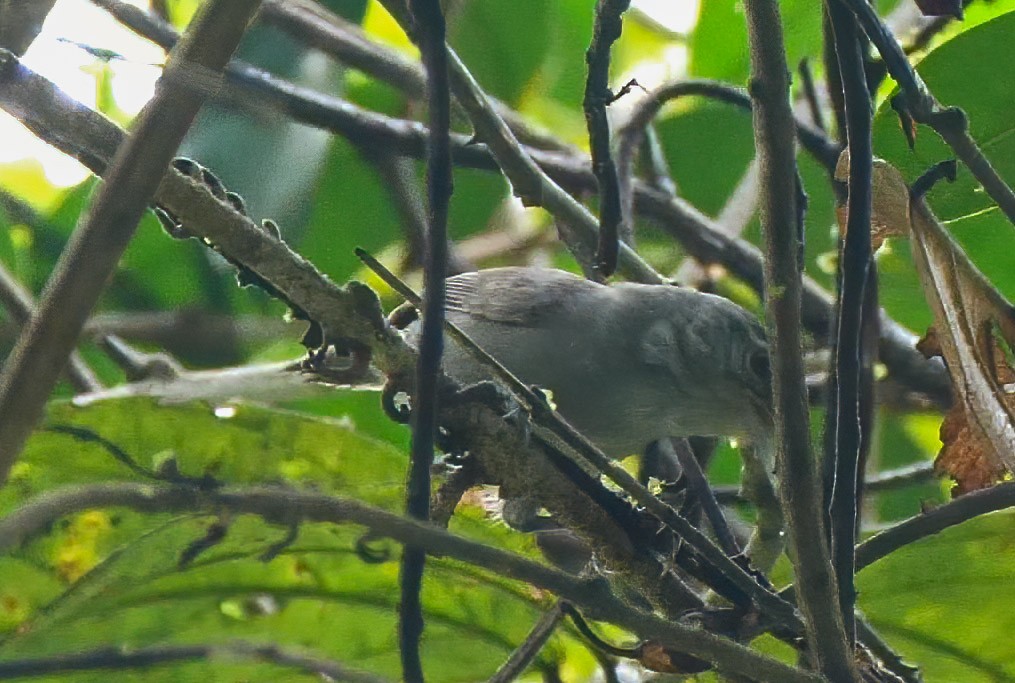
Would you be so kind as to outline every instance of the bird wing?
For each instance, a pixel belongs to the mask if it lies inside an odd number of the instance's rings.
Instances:
[[[567,304],[582,300],[583,296],[601,285],[561,271],[535,268],[496,268],[459,275],[448,279],[446,285],[446,306],[448,311],[503,324],[535,327],[563,313]]]

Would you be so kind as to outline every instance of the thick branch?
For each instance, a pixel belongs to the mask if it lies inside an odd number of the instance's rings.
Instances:
[[[745,3],[751,50],[751,96],[753,101],[755,139],[762,180],[762,223],[766,241],[765,294],[772,358],[777,468],[779,472],[780,495],[788,522],[791,554],[798,585],[798,602],[805,619],[808,641],[818,669],[833,682],[842,683],[855,680],[852,657],[835,597],[835,585],[822,525],[814,517],[821,508],[821,497],[810,442],[807,396],[803,373],[800,323],[802,286],[799,259],[796,169],[794,146],[794,120],[789,101],[788,70],[777,3],[770,0],[750,0]]]
[[[113,158],[106,179],[57,264],[41,298],[38,312],[8,358],[0,383],[0,414],[5,415],[0,427],[0,481],[4,480],[30,431],[34,427],[90,313],[133,234],[181,140],[233,52],[260,2],[256,0],[219,1],[206,4],[170,58],[153,98],[139,116],[132,133]],[[7,53],[0,55],[0,71],[8,75],[21,69],[16,59]]]
[[[834,36],[842,85],[849,156],[848,199],[848,217],[840,267],[841,279],[835,352],[835,375],[832,380],[836,390],[834,421],[835,429],[834,472],[829,503],[829,526],[832,561],[836,575],[841,613],[851,642],[855,639],[854,610],[855,600],[853,551],[858,523],[858,492],[863,460],[861,452],[860,388],[862,383],[861,343],[865,294],[871,260],[871,241],[870,237],[872,164],[871,108],[865,75],[859,32],[852,17],[838,0],[827,0],[827,10]]]

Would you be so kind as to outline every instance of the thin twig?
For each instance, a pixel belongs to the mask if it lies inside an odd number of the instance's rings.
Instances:
[[[445,19],[438,0],[409,0],[410,7],[427,79],[430,144],[427,156],[428,225],[424,264],[425,292],[421,309],[422,317],[416,376],[416,390],[413,397],[410,463],[406,495],[406,512],[410,516],[423,521],[430,520],[431,471],[437,434],[438,394],[443,351],[445,306],[445,279],[447,275],[448,247],[447,227],[449,204],[453,189],[450,143],[450,93]],[[421,593],[426,553],[420,548],[410,545],[403,552],[400,570],[400,615],[399,632],[403,679],[409,683],[421,683],[424,679],[420,650],[424,621]]]
[[[661,85],[639,101],[617,134],[618,141],[617,159],[618,173],[628,173],[645,128],[655,117],[665,104],[682,97],[697,96],[723,102],[742,109],[750,110],[752,106],[750,97],[745,90],[719,81],[704,79],[678,79]],[[803,120],[794,119],[797,134],[801,144],[829,173],[833,173],[841,148],[822,131]]]
[[[322,659],[276,645],[239,641],[232,641],[220,644],[160,645],[138,648],[108,647],[82,652],[30,658],[0,661],[0,679],[46,676],[63,673],[101,670],[106,672],[148,668],[191,661],[246,660],[265,662],[340,681],[355,683],[387,683],[387,679],[350,668],[338,662]]]
[[[933,461],[921,461],[909,465],[890,470],[883,471],[872,477],[866,479],[864,486],[866,490],[873,492],[886,491],[911,485],[921,484],[932,480],[935,475]]]
[[[689,491],[700,503],[720,546],[727,555],[734,557],[740,554],[741,550],[717,502],[699,463],[686,439],[670,439],[657,442],[656,446],[664,452],[669,451],[669,456],[675,458],[680,465],[682,474],[687,480]]]
[[[981,515],[1015,506],[1015,482],[1006,482],[989,488],[966,494],[936,508],[910,518],[888,529],[873,536],[856,547],[856,566],[859,571],[905,546]]]
[[[865,479],[864,484],[864,489],[872,493],[890,491],[909,486],[920,485],[932,481],[935,477],[933,461],[920,461],[909,465],[890,470],[886,470]],[[717,486],[713,488],[717,501],[721,504],[728,505],[744,501],[739,486]]]
[[[20,284],[1,262],[0,264],[0,303],[17,325],[22,328],[29,323],[34,312],[35,303],[29,291]],[[103,388],[102,384],[85,362],[77,350],[73,350],[70,354],[66,370],[67,379],[76,392],[83,393],[97,391]]]
[[[618,231],[621,221],[620,188],[612,155],[610,128],[607,107],[614,96],[609,86],[610,54],[612,44],[620,37],[622,30],[622,15],[629,8],[630,0],[597,0],[592,40],[586,53],[587,73],[583,103],[583,108],[588,131],[593,172],[597,179],[599,194],[599,238],[594,266],[602,277],[610,277],[616,268],[618,255]]]
[[[0,550],[7,549],[48,528],[56,519],[81,510],[110,507],[124,507],[144,512],[204,512],[213,515],[224,509],[236,514],[256,514],[270,523],[290,526],[294,517],[309,522],[351,523],[367,527],[379,536],[425,548],[429,554],[456,559],[487,569],[497,574],[536,585],[576,605],[593,618],[618,625],[642,637],[716,664],[721,671],[747,676],[750,680],[792,683],[821,683],[821,677],[786,665],[749,648],[694,627],[684,626],[633,607],[612,594],[603,580],[580,578],[506,551],[469,540],[415,520],[399,516],[355,500],[286,488],[226,488],[202,491],[185,486],[120,483],[106,483],[57,489],[20,505],[19,509],[0,520]]]
[[[789,101],[789,81],[778,5],[773,0],[750,0],[745,3],[751,56],[751,96],[753,103],[756,149],[762,176],[762,221],[767,253],[765,265],[765,298],[771,347],[775,420],[776,456],[780,482],[780,494],[788,525],[794,572],[798,582],[798,604],[804,615],[808,643],[817,668],[828,678],[837,683],[854,682],[853,660],[837,606],[834,581],[822,524],[814,518],[821,501],[810,441],[807,396],[802,363],[801,332],[801,280],[799,252],[794,120]]]
[[[396,88],[412,98],[423,98],[425,91],[425,75],[419,64],[406,58],[400,53],[373,40],[363,32],[362,28],[327,10],[319,4],[308,0],[267,0],[259,17],[342,62]],[[575,154],[575,147],[548,133],[536,129],[520,115],[502,102],[491,98],[491,105],[524,144],[535,148]],[[112,5],[114,0],[100,0],[105,5]]]
[[[838,140],[845,141],[846,131],[845,111],[842,84],[837,53],[835,47],[835,39],[829,15],[827,3],[821,2],[822,18],[822,60],[825,71],[826,90],[828,94],[835,126],[834,130]]]
[[[421,195],[418,189],[418,181],[414,164],[411,159],[395,155],[386,150],[364,148],[360,151],[374,166],[382,180],[383,187],[391,197],[402,223],[408,252],[403,263],[404,268],[422,268],[425,260],[426,220],[426,209]],[[448,276],[475,270],[475,267],[462,257],[449,240],[448,249]]]
[[[456,98],[468,114],[479,139],[486,143],[501,169],[512,183],[514,193],[527,205],[542,207],[575,230],[586,247],[598,242],[598,221],[585,207],[550,178],[533,160],[491,105],[484,92],[454,51],[449,48],[451,86]],[[643,283],[662,284],[666,280],[626,245],[620,245],[620,272],[628,278]],[[406,19],[404,11],[396,0],[383,0],[382,5],[406,28]],[[580,253],[581,247],[568,244],[569,249]]]
[[[797,71],[799,75],[810,114],[812,124],[819,130],[823,132],[827,132],[827,127],[823,110],[818,95],[809,61],[805,58],[802,58],[798,65]]]
[[[832,486],[828,507],[831,556],[837,582],[840,609],[850,643],[855,640],[854,609],[855,599],[853,551],[858,523],[858,486],[862,470],[860,408],[862,333],[865,293],[871,261],[871,240],[870,236],[872,167],[871,106],[865,76],[858,29],[853,18],[838,0],[827,0],[827,12],[834,36],[843,93],[849,160],[847,224],[842,250],[840,287],[835,352],[835,443]]]
[[[757,212],[760,186],[759,178],[760,170],[756,157],[749,162],[736,186],[715,219],[717,227],[725,235],[731,238],[739,238]],[[697,260],[692,257],[684,259],[675,275],[676,281],[682,285],[695,287],[707,278],[708,272]]]
[[[665,104],[682,97],[699,96],[727,103],[750,111],[752,101],[746,91],[722,82],[705,79],[681,79],[666,83],[652,91],[636,105],[626,122],[617,132],[616,166],[621,194],[624,231],[632,221],[638,193],[634,180],[634,159],[647,128]],[[796,129],[801,143],[832,175],[841,148],[821,132],[803,121],[796,121]]]
[[[969,133],[967,115],[959,107],[944,107],[938,102],[922,79],[911,65],[898,42],[870,4],[865,0],[841,0],[856,16],[859,23],[882,57],[890,75],[897,83],[905,99],[906,109],[915,121],[928,125],[935,130],[969,169],[988,195],[995,201],[1011,222],[1015,224],[1015,193],[993,167]]]
[[[4,480],[41,412],[91,311],[134,232],[180,142],[209,93],[206,86],[218,78],[259,5],[259,0],[206,3],[171,57],[153,97],[136,121],[131,135],[114,157],[105,180],[56,266],[40,300],[38,312],[11,353],[0,381],[0,414],[5,415],[0,427],[0,481]],[[0,72],[17,71],[21,66],[9,53],[0,56]]]
[[[887,669],[895,674],[905,683],[924,683],[919,668],[906,663],[903,659],[880,635],[873,627],[860,613],[856,615],[857,634],[862,643],[880,660]]]
[[[518,678],[538,655],[541,650],[564,618],[564,614],[559,601],[540,617],[530,632],[519,646],[488,680],[487,683],[510,683]]]

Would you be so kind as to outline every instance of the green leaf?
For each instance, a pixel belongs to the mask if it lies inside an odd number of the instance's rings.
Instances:
[[[1015,35],[1015,13],[1010,12],[962,33],[931,52],[918,65],[919,72],[941,104],[961,107],[968,115],[971,134],[999,174],[1011,185],[1015,180],[1015,122],[1006,104],[1015,101],[1015,81],[997,67],[1015,61],[1015,46],[1010,36]],[[957,183],[936,185],[927,199],[974,262],[1004,294],[1015,297],[1015,271],[1011,267],[1011,255],[1015,249],[1015,231],[965,167],[960,165]],[[931,129],[920,125],[914,151],[910,151],[901,132],[896,114],[885,102],[878,110],[874,124],[875,153],[898,168],[910,183],[932,165],[955,155]],[[919,287],[905,240],[890,240],[891,253],[881,259],[883,301],[888,311],[900,321],[917,329],[924,329],[930,322],[930,315],[920,297],[914,296]]]
[[[698,100],[696,104],[678,101],[676,114],[657,120],[657,131],[681,196],[706,214],[713,216],[719,212],[740,180],[753,154],[753,137],[750,114],[727,105]]]
[[[971,683],[1015,680],[1015,642],[999,635],[1015,630],[1015,599],[1007,589],[1015,578],[1015,549],[1010,540],[1015,529],[1015,514],[1006,512],[988,515],[907,546],[864,570],[857,577],[860,605],[875,626],[906,659],[920,665],[926,681],[959,681]]]
[[[749,71],[749,54],[742,0],[701,0],[698,22],[691,35],[689,71],[690,76],[724,80],[737,84],[746,83]],[[788,63],[791,69],[804,57],[815,57],[821,54],[821,5],[807,0],[788,0],[780,3]]]
[[[22,657],[88,649],[113,644],[135,647],[171,643],[216,643],[240,638],[298,647],[394,678],[399,675],[397,624],[399,546],[389,541],[370,541],[371,547],[391,553],[381,564],[366,564],[354,550],[364,530],[347,525],[303,524],[296,539],[268,563],[258,558],[287,533],[252,516],[220,520],[228,524],[228,535],[184,568],[177,567],[182,552],[205,535],[214,518],[191,515],[144,514],[123,510],[94,510],[71,515],[0,562],[0,628],[0,658]],[[359,432],[345,419],[321,420],[239,404],[230,418],[218,417],[209,405],[163,406],[144,400],[97,403],[83,410],[64,403],[51,405],[45,424],[71,424],[96,430],[147,468],[171,456],[185,475],[210,474],[229,484],[260,482],[336,493],[396,511],[402,509],[405,452]],[[450,559],[429,561],[423,593],[427,627],[423,655],[428,677],[436,681],[471,681],[489,676],[523,638],[544,607],[541,597],[524,586]],[[9,511],[37,493],[72,483],[138,478],[97,444],[42,430],[33,437],[0,498],[0,510]],[[152,669],[144,680],[270,680],[275,670],[248,664],[217,660]],[[464,505],[453,520],[451,531],[518,552],[535,554],[530,539],[491,522],[481,509]],[[546,660],[561,657],[575,643],[560,635],[541,656]],[[74,680],[103,680],[96,674],[80,676]]]

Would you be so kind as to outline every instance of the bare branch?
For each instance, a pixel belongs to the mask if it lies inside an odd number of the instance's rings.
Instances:
[[[856,566],[859,571],[905,546],[981,515],[1015,506],[1015,482],[1006,482],[992,487],[966,494],[943,505],[908,519],[866,540],[856,547]]]
[[[410,462],[406,494],[406,511],[409,516],[427,522],[430,516],[431,474],[438,424],[438,385],[442,376],[441,361],[443,353],[448,249],[447,227],[449,204],[453,189],[450,138],[450,93],[445,19],[438,0],[410,0],[409,4],[416,30],[414,37],[420,49],[427,77],[427,86],[430,139],[427,155],[428,224],[424,264],[425,292],[421,308],[422,318],[416,373],[416,390],[413,397]],[[420,650],[424,621],[421,593],[426,554],[421,548],[410,545],[403,552],[400,569],[399,635],[403,677],[409,683],[424,681]]]
[[[788,523],[791,556],[798,585],[798,605],[803,612],[808,642],[818,670],[837,683],[856,680],[852,657],[836,601],[835,586],[823,525],[815,519],[815,512],[821,508],[821,495],[810,442],[808,406],[802,363],[801,330],[801,278],[799,252],[794,120],[789,100],[789,81],[778,4],[771,0],[749,0],[745,4],[751,52],[751,97],[753,102],[755,141],[762,179],[762,220],[767,256],[765,263],[765,296],[771,346],[775,416],[776,453],[781,498]]]
[[[34,312],[35,303],[30,292],[18,282],[2,263],[0,263],[0,303],[20,328],[28,324]],[[77,350],[72,350],[69,357],[66,372],[67,378],[76,392],[82,393],[102,390],[102,384],[85,362]]]
[[[504,122],[492,108],[486,95],[453,50],[449,49],[451,86],[456,97],[468,114],[480,140],[486,143],[501,169],[511,182],[515,193],[526,205],[541,206],[577,232],[586,248],[598,242],[598,222],[588,210],[550,178],[534,161],[529,152],[523,148]],[[628,246],[620,245],[620,271],[631,280],[660,285],[665,280]],[[407,23],[404,11],[395,0],[387,0],[381,4],[406,28]],[[580,251],[576,245],[567,245],[573,251]]]
[[[407,59],[400,53],[374,41],[358,26],[327,10],[317,3],[306,0],[267,0],[258,18],[274,25],[340,61],[396,88],[412,98],[421,99],[425,92],[425,76],[419,64]],[[535,128],[520,115],[502,102],[492,98],[490,103],[522,143],[535,148],[576,154],[577,149],[554,136]],[[101,4],[107,6],[124,4],[110,0],[101,0]]]
[[[23,659],[0,661],[0,679],[40,676],[82,671],[123,671],[198,660],[234,659],[262,661],[339,681],[354,683],[387,683],[385,678],[352,669],[340,663],[314,657],[272,644],[262,644],[240,641],[211,645],[163,645],[137,648],[109,647],[84,652]]]
[[[70,354],[86,320],[147,207],[174,152],[208,94],[209,85],[216,88],[220,72],[229,59],[259,4],[258,0],[206,3],[170,59],[154,96],[139,116],[129,139],[117,150],[104,183],[60,259],[40,301],[38,312],[11,353],[0,381],[0,414],[5,415],[0,427],[0,480],[5,480]],[[0,68],[6,77],[17,79],[20,66],[10,53],[0,54]]]
[[[565,615],[561,607],[561,603],[557,602],[541,616],[522,643],[486,682],[489,683],[511,683],[519,677],[537,656],[563,619]]]
[[[629,8],[630,0],[598,0],[596,7],[592,41],[586,53],[586,62],[588,67],[583,106],[589,137],[593,173],[596,177],[600,202],[599,235],[595,266],[601,277],[610,277],[616,268],[618,253],[619,226],[622,220],[620,188],[615,165],[612,156],[610,126],[606,108],[614,96],[609,86],[610,54],[612,44],[620,37],[622,30],[622,15]]]
[[[841,614],[851,643],[855,641],[854,607],[855,601],[853,550],[858,526],[858,493],[864,458],[861,450],[860,385],[872,385],[862,377],[862,334],[865,294],[871,269],[872,134],[871,106],[865,74],[859,32],[852,17],[837,0],[826,2],[828,16],[835,38],[835,46],[842,85],[849,158],[848,196],[848,220],[842,249],[833,384],[836,388],[834,418],[834,449],[831,487],[828,505],[831,557],[836,576]]]

